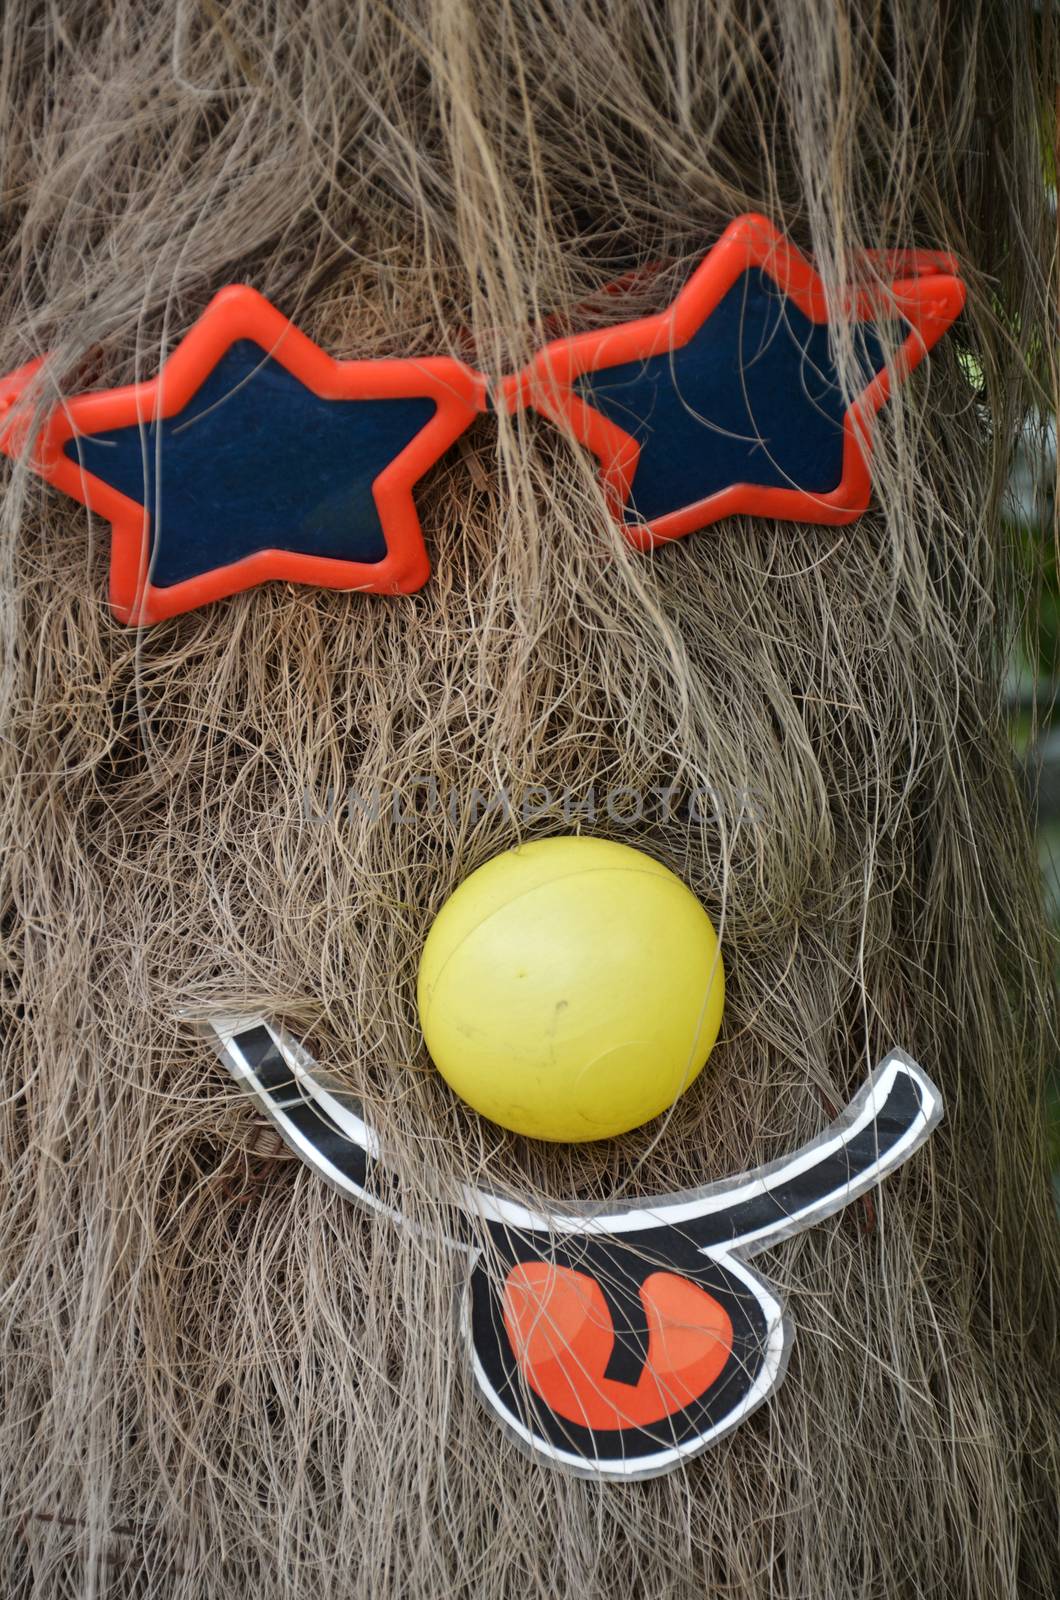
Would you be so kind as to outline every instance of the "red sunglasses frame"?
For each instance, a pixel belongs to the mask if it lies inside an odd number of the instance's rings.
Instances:
[[[915,369],[957,318],[966,300],[954,257],[937,251],[868,251],[865,263],[892,280],[889,289],[872,283],[851,293],[842,314],[860,322],[897,315],[911,326],[891,366],[876,374],[845,412],[841,478],[835,489],[821,494],[793,488],[737,484],[650,522],[628,522],[624,516],[642,447],[636,438],[590,405],[573,387],[579,378],[597,371],[670,353],[689,343],[737,280],[751,268],[759,267],[812,323],[825,324],[831,319],[823,282],[810,262],[761,215],[749,214],[732,221],[670,306],[661,313],[599,330],[552,341],[519,373],[503,381],[502,395],[509,412],[534,408],[598,457],[603,488],[627,539],[642,552],[738,513],[820,524],[845,524],[865,512],[871,495],[869,423],[899,382]]]
[[[428,580],[430,563],[412,493],[415,485],[491,402],[512,412],[534,408],[597,456],[603,487],[625,538],[644,552],[737,512],[825,525],[849,523],[866,510],[871,494],[869,424],[895,386],[917,367],[961,312],[966,298],[954,258],[945,253],[910,250],[865,252],[864,263],[888,285],[872,282],[851,290],[840,314],[860,322],[898,316],[910,325],[892,363],[873,377],[844,413],[841,481],[829,492],[739,483],[644,524],[624,517],[642,448],[636,438],[598,411],[573,388],[580,376],[670,352],[688,343],[741,276],[756,266],[816,325],[830,320],[824,285],[810,262],[763,217],[751,214],[732,221],[668,309],[656,315],[548,343],[521,372],[502,379],[492,397],[486,376],[451,357],[341,361],[330,357],[254,289],[235,285],[219,291],[153,380],[112,390],[79,395],[57,406],[32,442],[30,464],[41,477],[112,524],[110,603],[122,622],[145,625],[275,579],[337,589],[393,594],[414,592]],[[156,422],[179,413],[237,340],[250,340],[321,399],[369,401],[428,396],[437,406],[431,419],[374,480],[372,490],[388,552],[379,562],[357,562],[270,548],[165,587],[150,581],[151,515],[147,508],[87,471],[64,452],[72,438]],[[28,423],[17,407],[43,363],[39,359],[0,380],[0,451],[16,457],[27,445]]]
[[[417,591],[429,577],[430,563],[412,493],[413,487],[487,406],[487,383],[484,376],[451,357],[342,361],[331,358],[252,287],[228,286],[217,294],[154,379],[112,390],[79,395],[57,407],[38,435],[32,449],[32,468],[44,479],[112,524],[110,603],[119,620],[135,625],[156,622],[274,579],[336,589],[398,594]],[[412,397],[433,398],[438,409],[417,435],[373,481],[373,495],[386,538],[387,554],[379,562],[363,563],[269,549],[162,588],[149,581],[150,511],[72,461],[63,448],[76,436],[147,424],[180,413],[230,347],[239,340],[250,340],[322,399],[382,400]],[[14,456],[25,446],[25,427],[2,428],[3,419],[40,366],[39,360],[0,382],[0,450]]]

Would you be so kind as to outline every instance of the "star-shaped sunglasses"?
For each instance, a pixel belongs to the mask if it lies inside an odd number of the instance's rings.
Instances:
[[[548,343],[524,370],[496,383],[451,357],[339,361],[327,355],[256,291],[243,285],[222,289],[152,381],[78,396],[58,404],[31,441],[26,406],[41,360],[0,379],[0,451],[26,455],[37,474],[111,523],[110,601],[116,615],[127,624],[153,623],[271,579],[384,594],[416,591],[431,569],[413,493],[415,485],[483,411],[534,409],[595,454],[604,491],[626,538],[644,551],[737,512],[825,525],[851,522],[867,508],[870,492],[870,419],[958,317],[965,295],[952,257],[934,252],[879,252],[867,257],[865,281],[850,289],[843,306],[863,384],[848,404],[833,353],[824,285],[812,265],[761,216],[745,215],[730,224],[664,312]]]

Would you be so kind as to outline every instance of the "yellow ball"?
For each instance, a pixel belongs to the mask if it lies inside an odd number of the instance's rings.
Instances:
[[[700,1072],[716,1039],[723,1009],[724,976],[717,936],[706,911],[676,875],[641,851],[610,841],[573,836],[544,839],[499,855],[469,876],[443,906],[426,939],[419,970],[418,1001],[421,1025],[432,1058],[451,1087],[478,1112],[508,1129],[547,1141],[586,1141],[610,1137],[642,1124],[666,1109]]]

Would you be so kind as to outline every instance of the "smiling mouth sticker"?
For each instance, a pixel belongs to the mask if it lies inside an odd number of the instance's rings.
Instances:
[[[506,1196],[466,1186],[460,1193],[459,1224],[447,1241],[465,1261],[459,1320],[476,1387],[497,1420],[534,1456],[580,1475],[633,1480],[665,1473],[722,1437],[767,1399],[783,1378],[794,1334],[778,1292],[748,1264],[750,1257],[842,1209],[906,1160],[927,1138],[942,1116],[941,1093],[917,1064],[896,1049],[884,1058],[840,1117],[813,1141],[779,1161],[698,1189],[607,1207],[574,1205],[548,1212],[535,1211]],[[400,1183],[358,1101],[320,1069],[298,1040],[263,1016],[215,1016],[203,1026],[222,1061],[266,1113],[292,1150],[343,1195],[402,1223]]]

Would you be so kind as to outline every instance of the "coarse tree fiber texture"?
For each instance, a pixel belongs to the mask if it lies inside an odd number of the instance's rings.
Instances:
[[[3,1158],[0,1586],[6,1596],[459,1599],[1024,1600],[1051,1594],[1057,1566],[1057,1243],[1041,1146],[1039,1088],[1056,1043],[1050,958],[1031,843],[1006,741],[1001,680],[1033,587],[1006,532],[1000,500],[1012,443],[1056,356],[1056,232],[1045,198],[1057,53],[1050,8],[990,0],[123,0],[8,0],[0,14],[0,371],[50,351],[38,400],[150,376],[222,284],[251,282],[336,356],[459,353],[499,378],[551,335],[661,309],[733,215],[761,210],[816,260],[834,303],[868,247],[952,249],[968,284],[968,311],[879,420],[872,510],[847,529],[733,519],[642,557],[617,535],[584,452],[535,417],[484,416],[417,491],[435,573],[420,594],[390,599],[272,585],[138,633],[114,622],[106,606],[107,530],[14,463],[3,476]],[[471,1179],[553,1201],[650,1195],[743,1171],[814,1136],[893,1044],[916,1056],[943,1089],[948,1116],[928,1146],[872,1196],[762,1260],[788,1298],[796,1348],[783,1390],[740,1429],[669,1477],[623,1486],[574,1480],[522,1455],[475,1400],[453,1320],[459,1268],[436,1231],[457,1184]],[[414,1010],[416,962],[433,915],[467,873],[518,840],[580,830],[642,846],[686,879],[720,928],[729,981],[723,1032],[704,1073],[664,1119],[619,1140],[578,1147],[532,1145],[479,1120],[456,1101],[427,1059]],[[359,1213],[281,1148],[181,1015],[214,1007],[280,1014],[365,1101],[400,1169],[415,1230]],[[846,374],[854,349],[840,318],[834,340]]]

